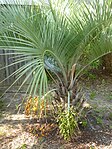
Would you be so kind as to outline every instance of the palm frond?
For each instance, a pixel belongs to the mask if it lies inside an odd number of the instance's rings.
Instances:
[[[94,61],[104,55],[112,51],[112,11],[110,6],[111,4],[109,0],[105,1],[101,4],[99,0],[97,0],[88,4],[84,3],[78,3],[71,0],[69,2],[65,1],[60,1],[49,0],[49,4],[43,3],[36,5],[13,5],[1,6],[0,13],[0,49],[2,49],[14,51],[16,61],[13,61],[13,63],[6,66],[6,67],[10,67],[16,64],[20,63],[24,64],[21,67],[6,78],[7,79],[12,76],[16,75],[18,77],[11,86],[15,84],[21,77],[27,74],[25,79],[20,86],[18,90],[32,77],[32,78],[27,90],[30,94],[35,95],[38,93],[40,97],[47,92],[48,87],[47,86],[48,78],[48,74],[52,79],[54,75],[60,83],[64,86],[68,87],[70,82],[68,79],[68,75],[71,71],[72,67],[75,63],[77,67],[76,72],[76,76],[74,80],[79,77],[83,70]],[[0,69],[4,69],[4,67]]]

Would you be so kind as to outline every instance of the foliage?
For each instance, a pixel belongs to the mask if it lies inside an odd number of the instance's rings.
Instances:
[[[78,123],[78,113],[72,109],[71,108],[69,112],[67,111],[65,111],[59,114],[58,120],[58,124],[59,126],[60,132],[66,141],[67,140],[71,139],[71,137],[73,134],[77,135],[78,130],[79,132]]]
[[[93,3],[88,4],[84,3],[76,3],[71,0],[69,2],[59,1],[54,1],[49,1],[49,5],[43,2],[42,4],[33,5],[30,7],[27,5],[23,6],[17,5],[7,5],[7,7],[1,5],[0,20],[0,48],[7,50],[13,50],[14,58],[13,63],[5,67],[10,67],[16,64],[22,63],[23,65],[10,75],[4,80],[2,82],[11,77],[16,76],[16,80],[14,82],[9,88],[13,86],[20,78],[27,74],[26,78],[24,80],[20,86],[18,90],[31,78],[30,82],[26,91],[28,93],[32,95],[36,96],[39,87],[39,91],[38,93],[41,100],[42,95],[46,93],[48,89],[47,85],[48,81],[48,75],[52,78],[54,82],[58,81],[57,86],[58,91],[59,89],[59,83],[64,88],[63,92],[64,96],[67,96],[67,90],[71,90],[75,84],[76,80],[80,75],[86,67],[95,61],[100,57],[112,51],[111,34],[111,23],[112,21],[110,4],[109,0],[107,1],[103,1],[102,6],[98,0]],[[11,53],[6,52],[6,55]]]

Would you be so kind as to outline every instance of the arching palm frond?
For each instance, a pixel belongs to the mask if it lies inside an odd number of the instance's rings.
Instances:
[[[68,91],[73,89],[74,84],[76,79],[82,72],[87,66],[100,57],[112,51],[112,23],[112,13],[109,1],[103,1],[103,4],[100,4],[98,0],[93,3],[88,4],[82,3],[78,4],[73,2],[72,0],[68,2],[64,1],[54,1],[49,0],[49,4],[41,3],[41,5],[13,5],[1,6],[0,13],[0,49],[12,50],[18,55],[22,55],[15,57],[16,61],[15,61],[10,65],[12,66],[18,63],[23,63],[23,65],[10,75],[8,78],[12,76],[17,76],[17,78],[11,86],[15,84],[21,77],[27,74],[19,89],[31,78],[27,91],[30,94],[35,95],[38,93],[41,98],[47,91],[48,75],[55,80],[56,77],[61,87],[64,96],[68,95]],[[77,66],[77,69],[74,67]]]

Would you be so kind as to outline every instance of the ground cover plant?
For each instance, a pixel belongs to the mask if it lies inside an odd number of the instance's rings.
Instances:
[[[0,48],[7,51],[12,50],[14,55],[13,63],[5,67],[1,68],[1,70],[7,67],[11,67],[22,62],[22,66],[16,70],[0,83],[11,77],[15,76],[15,81],[11,85],[5,92],[13,86],[21,78],[26,75],[17,92],[21,89],[24,84],[26,84],[30,79],[30,82],[26,90],[27,95],[32,97],[32,103],[38,98],[38,103],[37,107],[33,107],[33,109],[37,114],[41,112],[41,108],[44,108],[44,112],[43,117],[47,115],[47,103],[49,99],[48,94],[55,93],[52,100],[56,100],[55,105],[58,107],[61,103],[61,114],[54,116],[59,117],[58,121],[60,130],[66,140],[71,137],[73,131],[76,132],[78,131],[78,123],[81,117],[83,117],[83,111],[89,107],[83,94],[83,93],[78,85],[78,81],[80,77],[90,64],[91,64],[97,60],[101,57],[112,52],[112,19],[111,0],[104,1],[101,3],[97,0],[88,4],[84,3],[78,3],[71,0],[69,2],[63,1],[53,1],[48,0],[49,3],[41,2],[40,4],[28,6],[26,2],[25,6],[15,3],[15,5],[6,5],[8,6],[1,5],[0,12]],[[52,80],[55,85],[52,88],[48,86],[49,82],[48,79]],[[7,52],[6,55],[12,53]],[[32,111],[32,108],[28,109]],[[67,115],[64,118],[63,115]],[[66,132],[66,126],[68,127]],[[38,110],[36,109],[38,106]]]

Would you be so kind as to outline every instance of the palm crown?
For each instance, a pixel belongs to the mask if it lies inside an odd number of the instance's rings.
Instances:
[[[16,79],[10,87],[14,85],[20,78],[27,74],[24,80],[20,86],[18,90],[30,79],[31,79],[26,92],[30,94],[35,95],[38,93],[40,97],[45,94],[48,90],[48,76],[52,78],[55,83],[59,82],[57,89],[61,83],[61,88],[65,87],[63,93],[67,93],[68,91],[73,89],[76,80],[87,66],[102,56],[111,52],[112,50],[112,17],[111,2],[104,0],[102,4],[97,0],[94,2],[89,4],[83,3],[78,4],[72,1],[67,2],[65,1],[51,1],[49,0],[49,4],[43,3],[40,5],[34,5],[30,6],[26,5],[9,5],[5,6],[1,5],[0,14],[0,48],[7,50],[13,50],[15,55],[15,59],[16,59],[13,63],[5,67],[10,67],[21,62],[23,65],[11,74],[8,78],[17,75]]]

